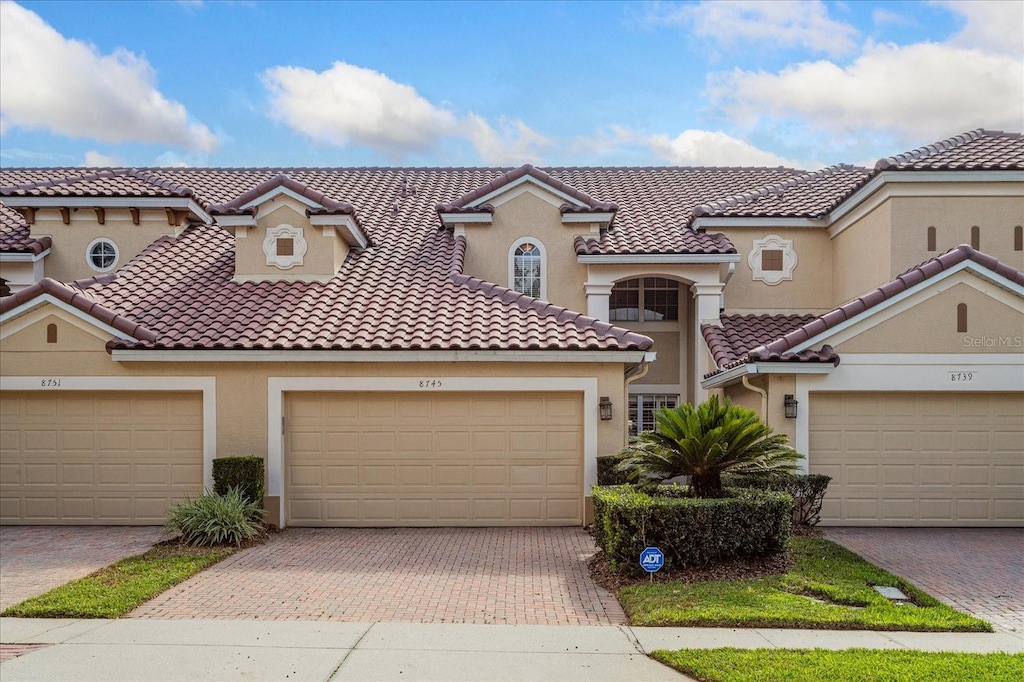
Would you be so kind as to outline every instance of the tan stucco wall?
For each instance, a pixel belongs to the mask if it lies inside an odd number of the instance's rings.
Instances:
[[[761,395],[754,391],[748,389],[741,384],[734,384],[723,389],[724,397],[728,398],[732,404],[749,409],[753,410],[761,416],[762,408],[762,400]],[[763,389],[766,380],[751,379],[750,383]]]
[[[646,384],[669,385],[684,385],[686,375],[684,363],[686,343],[685,338],[679,331],[679,324],[675,322],[649,322],[645,323],[623,322],[616,323],[653,339],[655,344],[652,350],[657,353],[657,358],[651,365],[646,375],[632,383],[635,388]]]
[[[966,354],[1024,352],[1024,302],[1016,298],[1016,308],[998,300],[966,283],[958,283],[947,290],[895,316],[836,346],[839,353],[962,353]],[[968,309],[968,333],[957,332],[957,305],[965,303]]]
[[[88,265],[86,250],[89,244],[97,238],[107,238],[117,246],[119,256],[114,269],[120,268],[140,253],[154,241],[164,235],[173,235],[175,228],[169,225],[165,210],[141,210],[139,226],[133,223],[128,209],[105,209],[105,224],[99,225],[94,209],[88,208],[71,208],[69,225],[64,225],[57,209],[44,208],[37,211],[35,221],[30,230],[33,237],[50,236],[53,242],[50,254],[45,259],[45,276],[65,282],[102,275]]]
[[[273,279],[277,278],[323,280],[332,277],[347,252],[347,248],[342,240],[334,235],[333,228],[312,226],[305,214],[305,206],[287,196],[281,195],[260,204],[256,228],[236,227],[236,236],[245,231],[245,238],[236,238],[236,254],[235,277],[242,279],[252,277],[262,279]],[[296,265],[286,269],[267,264],[267,257],[263,245],[267,230],[285,223],[300,229],[307,246],[302,265]]]
[[[890,199],[893,228],[893,247],[891,257],[891,275],[896,275],[959,244],[971,244],[971,227],[980,227],[980,250],[1019,270],[1024,268],[1024,251],[1013,251],[1013,227],[1024,223],[1024,183],[1016,186],[1020,196],[969,196],[895,197]],[[930,225],[936,227],[936,252],[927,251],[927,229]],[[936,191],[940,187],[929,184],[920,189]],[[969,187],[965,191],[983,191],[985,186]]]
[[[587,276],[586,266],[578,264],[573,243],[574,235],[584,231],[583,227],[563,225],[559,209],[560,199],[552,198],[559,203],[553,205],[533,194],[544,190],[532,189],[496,206],[491,225],[465,224],[467,248],[464,270],[465,274],[504,286],[509,286],[509,251],[514,243],[525,237],[533,237],[543,245],[546,255],[546,297],[550,302],[577,312],[586,312],[587,306],[583,285]]]
[[[810,313],[827,311],[832,305],[832,246],[825,228],[724,228],[720,230],[734,244],[741,258],[732,277],[725,288],[726,313],[764,312],[779,311]],[[797,265],[793,272],[793,279],[773,285],[753,279],[753,271],[748,261],[753,242],[772,234],[792,242],[797,258]]]
[[[891,203],[886,201],[845,229],[832,240],[832,276],[833,306],[838,306],[883,284],[891,279],[890,265],[891,259]]]
[[[47,349],[45,330],[50,317],[45,315],[38,322],[11,334],[3,340],[0,356],[0,375],[53,377],[212,376],[216,378],[217,422],[217,456],[256,454],[265,456],[267,452],[268,411],[267,378],[274,376],[301,377],[469,377],[514,378],[525,377],[598,378],[598,396],[608,396],[613,404],[613,420],[598,422],[598,455],[612,454],[620,450],[626,442],[626,391],[623,378],[624,364],[612,361],[607,363],[451,362],[441,363],[399,362],[362,363],[248,362],[115,362],[105,350],[105,341],[83,332],[64,331],[68,325],[58,320],[62,343]],[[523,390],[530,390],[529,382],[523,381]]]
[[[771,374],[768,378],[767,386],[768,392],[768,411],[766,421],[776,432],[787,436],[791,446],[795,446],[796,428],[796,420],[785,418],[784,398],[786,394],[796,394],[796,376],[789,374]],[[810,406],[801,404],[797,406],[799,410],[808,410]]]

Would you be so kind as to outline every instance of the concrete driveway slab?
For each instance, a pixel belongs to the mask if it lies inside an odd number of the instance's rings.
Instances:
[[[84,633],[74,639],[74,644],[122,644],[183,645],[203,646],[213,643],[222,646],[267,646],[297,648],[352,648],[366,633],[371,625],[353,623],[240,621],[232,623],[228,629],[222,621],[176,621],[116,620],[106,622],[105,626]]]
[[[161,527],[27,526],[0,526],[0,610],[45,592],[74,579],[86,576],[125,557],[145,552],[154,544],[162,540]]]
[[[272,536],[266,544],[236,554],[137,608],[129,617],[153,619],[224,619],[563,625],[603,625],[624,623],[625,617],[615,597],[592,582],[586,564],[595,549],[591,536],[580,528],[397,528],[393,529],[288,529]]]
[[[824,528],[827,538],[843,545],[879,566],[910,581],[944,603],[990,622],[997,627],[1024,634],[1024,528],[850,528]]]

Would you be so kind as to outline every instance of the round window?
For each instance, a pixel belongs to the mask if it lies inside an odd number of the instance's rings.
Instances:
[[[116,265],[118,258],[118,251],[116,245],[108,239],[100,238],[91,242],[87,248],[87,259],[91,267],[95,270],[103,272],[111,270]]]

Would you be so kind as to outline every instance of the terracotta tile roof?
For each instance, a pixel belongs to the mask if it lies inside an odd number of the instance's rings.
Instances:
[[[816,359],[811,357],[751,358],[750,352],[814,320],[815,315],[794,315],[751,314],[747,315],[722,315],[721,326],[705,324],[701,326],[702,333],[718,369],[705,377],[712,376],[718,372],[744,364],[752,360],[756,360],[810,361]]]
[[[896,170],[1024,170],[1024,134],[978,129],[904,153],[881,159],[875,165],[875,171]]]
[[[452,201],[438,204],[436,208],[439,213],[477,212],[481,209],[469,205],[481,198],[524,177],[529,176],[576,200],[581,206],[566,203],[561,206],[562,212],[616,212],[619,206],[614,202],[602,201],[595,199],[584,192],[529,164],[525,165],[507,172],[485,184],[478,187]]]
[[[34,179],[24,183],[0,187],[0,197],[34,197],[53,196],[76,197],[118,197],[122,196],[145,197],[193,197],[193,191],[189,188],[155,176],[147,171],[136,169],[120,168],[118,169],[89,170],[85,169],[79,174],[39,180]]]
[[[208,207],[209,212],[214,215],[249,213],[255,215],[255,208],[243,209],[246,204],[279,187],[283,187],[320,205],[320,208],[307,211],[307,215],[320,214],[345,215],[354,215],[355,209],[352,204],[329,197],[292,178],[287,173],[280,173],[244,192],[231,201],[221,204],[213,204]]]
[[[694,217],[742,216],[747,217],[795,217],[818,218],[827,214],[848,197],[870,177],[870,170],[850,165],[836,165],[817,171],[807,173],[733,196],[697,206],[694,210]]]
[[[5,206],[0,206],[0,213],[5,224],[12,223],[11,228],[0,230],[0,253],[20,253],[39,254],[52,247],[52,239],[47,236],[36,238],[31,237],[29,226],[25,224],[20,214]]]
[[[157,335],[142,325],[125,317],[85,295],[77,288],[66,285],[49,278],[44,278],[39,282],[12,295],[0,299],[0,312],[7,312],[43,294],[49,294],[63,302],[69,304],[103,323],[140,340],[151,342],[156,340]]]

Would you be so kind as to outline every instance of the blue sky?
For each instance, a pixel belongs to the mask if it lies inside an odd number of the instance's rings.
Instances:
[[[841,162],[864,163],[974,128],[1024,130],[1024,2],[690,2],[367,3],[239,2],[3,2],[0,6],[0,154],[1,165],[199,165],[226,166],[512,165],[528,161],[542,165],[787,165],[811,168]]]

